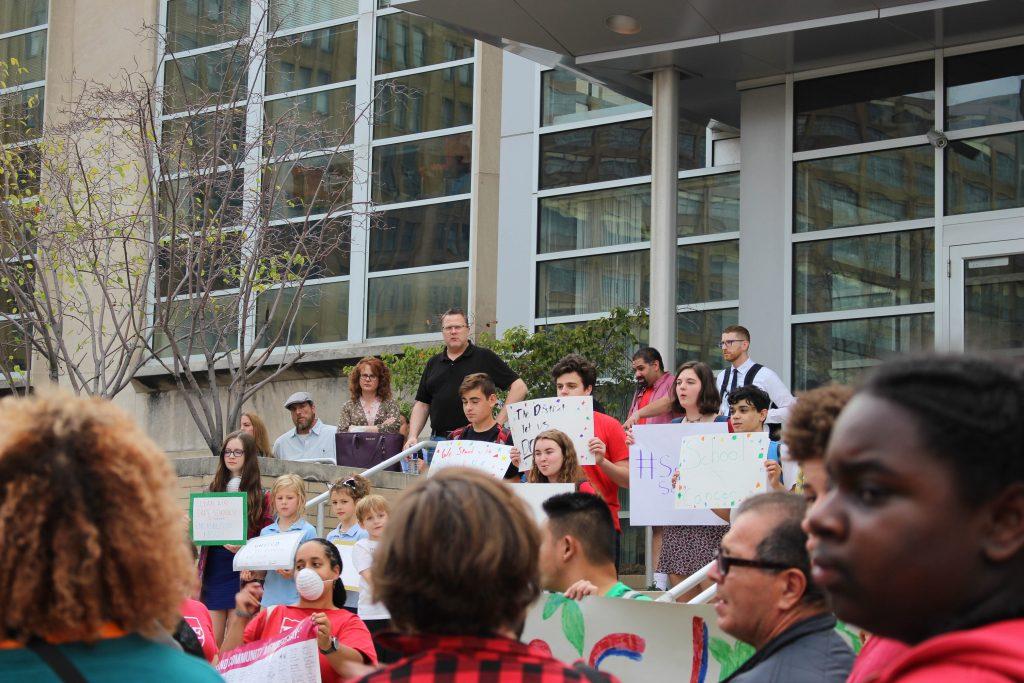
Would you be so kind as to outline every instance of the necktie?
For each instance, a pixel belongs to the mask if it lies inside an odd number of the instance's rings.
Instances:
[[[732,379],[731,384],[730,393],[736,390],[737,386],[738,374],[738,369],[733,367],[732,372]]]

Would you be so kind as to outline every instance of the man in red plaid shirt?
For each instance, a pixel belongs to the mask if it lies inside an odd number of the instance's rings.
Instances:
[[[374,593],[390,610],[392,622],[401,634],[380,636],[383,643],[406,654],[406,658],[358,679],[365,683],[482,683],[557,683],[572,682],[617,683],[616,677],[586,667],[574,668],[518,641],[528,608],[539,595],[539,532],[527,508],[507,486],[484,473],[453,467],[417,483],[404,494],[395,509],[375,557]]]

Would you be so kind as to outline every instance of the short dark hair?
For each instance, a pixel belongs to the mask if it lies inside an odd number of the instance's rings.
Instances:
[[[702,415],[717,414],[721,406],[721,397],[715,382],[714,373],[707,364],[699,361],[688,361],[681,364],[675,372],[675,379],[677,380],[682,371],[689,369],[695,373],[701,383],[701,387],[696,406]],[[675,413],[686,413],[679,401],[678,395],[673,391],[673,401],[671,408]]]
[[[444,317],[455,316],[459,316],[463,317],[464,323],[468,326],[468,317],[466,313],[462,308],[457,307],[453,307],[448,309],[440,315],[440,320],[443,324]]]
[[[782,441],[787,447],[790,455],[796,462],[803,462],[823,459],[835,420],[853,395],[854,389],[850,386],[838,384],[830,384],[799,394],[797,403],[791,406],[785,423],[782,429]]]
[[[748,385],[739,387],[728,394],[727,399],[728,403],[731,407],[737,405],[740,401],[747,400],[757,411],[768,410],[771,404],[771,400],[768,394],[760,388],[754,385]]]
[[[517,627],[540,591],[539,563],[540,535],[531,513],[511,487],[481,471],[452,467],[414,484],[398,500],[374,557],[373,596],[386,605],[397,630],[414,633],[491,636],[498,630]],[[458,539],[458,552],[438,540],[438,528]]]
[[[495,383],[487,373],[474,373],[466,376],[463,380],[459,387],[458,393],[461,398],[466,393],[478,388],[487,397],[497,394]]]
[[[744,514],[755,512],[763,512],[777,517],[777,522],[756,547],[757,559],[798,569],[806,577],[806,586],[801,602],[812,605],[827,604],[826,593],[812,580],[809,554],[806,545],[808,538],[801,526],[807,510],[807,503],[803,497],[786,492],[771,492],[750,497],[741,502],[732,514],[734,521]]]
[[[725,328],[722,333],[725,334],[730,333],[734,333],[739,335],[745,340],[749,342],[751,338],[749,330],[745,327],[740,325],[732,325]]]
[[[595,386],[597,378],[597,370],[594,364],[579,354],[569,354],[558,361],[553,367],[551,373],[553,380],[557,381],[558,377],[568,373],[575,373],[579,375],[585,388]]]
[[[593,564],[615,564],[615,530],[609,508],[602,499],[592,494],[575,492],[559,494],[544,501],[542,506],[549,519],[553,535],[557,536],[570,535],[579,542],[587,559]]]
[[[660,352],[650,346],[641,348],[632,355],[632,360],[642,360],[646,363],[650,364],[657,362],[662,371],[666,368]]]
[[[897,359],[882,364],[869,376],[858,392],[885,399],[911,414],[921,441],[932,455],[948,464],[956,474],[956,484],[963,501],[973,508],[990,499],[1011,484],[1024,481],[1024,378],[1020,369],[1011,366],[1006,359],[1000,362],[975,356],[926,354]]]

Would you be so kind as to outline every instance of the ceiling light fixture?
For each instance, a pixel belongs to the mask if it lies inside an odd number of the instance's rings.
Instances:
[[[633,35],[639,33],[641,29],[641,24],[636,18],[628,15],[615,14],[608,16],[605,20],[605,24],[611,31],[623,35]]]

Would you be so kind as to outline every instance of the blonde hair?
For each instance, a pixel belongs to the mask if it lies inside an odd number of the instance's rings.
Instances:
[[[551,429],[542,432],[534,440],[534,446],[541,440],[548,440],[557,444],[562,452],[563,460],[560,470],[552,483],[578,483],[587,480],[586,474],[579,463],[575,448],[571,439],[563,431]],[[549,479],[541,473],[534,457],[528,477],[528,483],[548,483]]]
[[[300,477],[293,473],[287,473],[278,477],[275,481],[270,492],[271,503],[274,507],[274,511],[276,514],[276,497],[279,492],[285,490],[291,490],[295,492],[299,499],[299,510],[300,516],[304,514],[304,510],[307,498],[306,482]]]
[[[355,511],[358,522],[362,524],[366,517],[372,514],[376,514],[383,513],[388,514],[390,510],[389,505],[386,498],[378,494],[372,494],[362,498],[357,502]]]
[[[195,576],[190,554],[182,539],[186,532],[176,498],[177,480],[166,456],[124,412],[105,399],[77,397],[65,391],[45,389],[30,397],[0,400],[0,535],[4,544],[0,557],[0,636],[23,643],[33,638],[55,637],[72,642],[92,642],[100,637],[104,624],[113,623],[127,632],[153,636],[179,622],[178,608]]]

